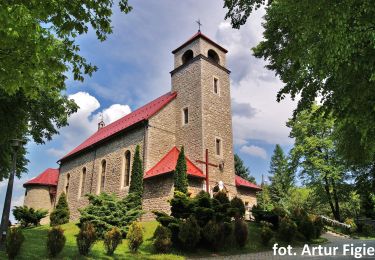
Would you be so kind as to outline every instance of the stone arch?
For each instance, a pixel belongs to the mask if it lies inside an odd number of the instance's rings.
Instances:
[[[207,54],[208,58],[212,60],[217,63],[221,62],[220,61],[219,55],[214,51],[215,50],[209,49]]]
[[[190,50],[185,51],[185,52],[182,56],[182,64],[184,64],[193,59],[193,51],[189,49]]]

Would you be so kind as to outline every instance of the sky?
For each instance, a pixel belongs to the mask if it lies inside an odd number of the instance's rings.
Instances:
[[[187,0],[183,1],[163,0],[153,1],[141,0],[135,1],[129,0],[134,9],[128,14],[120,13],[118,7],[114,7],[113,26],[113,34],[104,42],[99,42],[92,31],[78,40],[82,54],[89,61],[98,66],[99,70],[82,83],[67,79],[67,93],[81,108],[69,118],[69,126],[61,129],[59,135],[54,136],[53,140],[43,145],[28,143],[28,172],[20,179],[15,179],[12,207],[22,205],[24,198],[23,183],[41,173],[46,168],[58,168],[57,160],[78,145],[97,129],[97,125],[101,112],[106,124],[110,123],[163,94],[171,90],[171,80],[169,72],[173,69],[173,56],[171,52],[197,32],[198,26],[195,21],[199,19],[203,25],[200,30],[210,38],[228,50],[227,57],[227,66],[230,71],[233,119],[234,150],[242,158],[259,184],[263,175],[267,175],[270,161],[275,145],[279,144],[287,152],[293,144],[293,140],[288,137],[289,131],[285,124],[297,103],[287,98],[280,103],[276,102],[276,94],[283,84],[272,71],[267,70],[265,61],[252,56],[251,48],[262,40],[262,18],[265,10],[257,10],[240,30],[232,29],[229,20],[224,20],[226,11],[223,7],[223,1],[211,0]],[[2,211],[7,182],[0,182],[0,210]]]

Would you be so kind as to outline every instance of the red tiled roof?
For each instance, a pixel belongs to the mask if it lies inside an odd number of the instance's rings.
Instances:
[[[97,143],[112,136],[129,127],[144,120],[148,119],[159,111],[177,96],[177,92],[169,92],[158,98],[143,106],[129,114],[106,126],[100,129],[92,135],[82,143],[71,151],[60,160],[60,161]]]
[[[239,186],[253,189],[258,190],[262,190],[262,188],[257,185],[242,178],[236,175],[235,178],[235,184],[238,188]]]
[[[224,48],[215,42],[199,31],[197,33],[192,36],[192,37],[179,47],[171,52],[174,54],[183,48],[187,45],[194,41],[196,38],[200,37],[204,39],[210,43],[224,52],[227,53],[228,51]]]
[[[31,185],[38,185],[53,186],[57,186],[58,182],[59,173],[59,169],[55,169],[49,168],[36,177],[30,180],[23,184],[24,187]]]
[[[149,170],[148,170],[144,176],[144,179],[164,174],[169,173],[174,171],[176,167],[177,161],[180,151],[175,147],[173,147],[158,163]],[[199,168],[195,165],[185,156],[187,165],[187,173],[188,175],[201,178],[205,178],[205,176]]]

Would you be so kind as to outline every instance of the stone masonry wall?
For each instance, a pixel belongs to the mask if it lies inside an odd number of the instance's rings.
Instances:
[[[102,161],[106,159],[106,175],[104,191],[110,193],[114,193],[120,196],[127,195],[129,187],[124,187],[123,182],[125,152],[129,150],[131,153],[131,168],[135,149],[138,143],[141,147],[141,157],[143,153],[144,129],[141,127],[125,133],[103,144],[93,151],[87,152],[65,162],[61,162],[59,180],[57,191],[58,197],[65,189],[66,185],[67,175],[70,174],[69,187],[67,193],[68,202],[71,213],[71,220],[75,220],[79,218],[78,208],[82,208],[88,205],[88,199],[84,196],[80,196],[80,191],[82,179],[82,173],[84,166],[86,169],[86,180],[84,184],[84,193],[93,193],[97,194],[98,190],[98,180]]]
[[[53,205],[51,199],[50,200],[49,188],[48,186],[34,185],[32,186],[28,186],[26,189],[26,194],[24,200],[24,206],[30,207],[36,209],[43,209],[48,210],[49,214],[44,218],[41,220],[41,224],[48,224],[49,222],[49,215],[52,211],[53,209]]]
[[[249,189],[238,187],[237,190],[237,196],[242,199],[246,207],[246,213],[245,215],[247,219],[251,216],[251,214],[250,210],[251,210],[253,206],[257,204],[256,193],[257,191]]]

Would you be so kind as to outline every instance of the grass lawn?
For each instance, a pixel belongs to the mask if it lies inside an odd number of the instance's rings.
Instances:
[[[190,253],[174,251],[170,254],[155,254],[153,251],[151,238],[158,224],[156,221],[151,222],[143,222],[144,232],[144,241],[140,248],[139,252],[135,255],[128,250],[127,240],[123,240],[122,244],[118,246],[113,257],[106,256],[104,245],[101,241],[97,242],[93,247],[88,257],[83,257],[79,255],[76,245],[75,235],[78,233],[78,227],[73,223],[62,225],[67,240],[63,251],[59,254],[58,259],[143,259],[172,260],[185,259],[185,257],[193,258],[198,257],[220,255],[232,255],[271,250],[272,244],[266,247],[261,244],[260,233],[259,226],[254,223],[249,223],[249,239],[247,244],[244,248],[240,249],[232,245],[228,245],[219,252],[213,252],[201,249],[197,249],[194,253]],[[48,259],[46,248],[46,239],[49,226],[46,225],[37,227],[24,229],[25,240],[22,246],[20,254],[17,258],[26,260],[33,259]],[[6,253],[0,250],[0,259],[6,259]],[[318,240],[311,243],[322,243],[326,241]],[[295,242],[294,245],[299,246]]]

